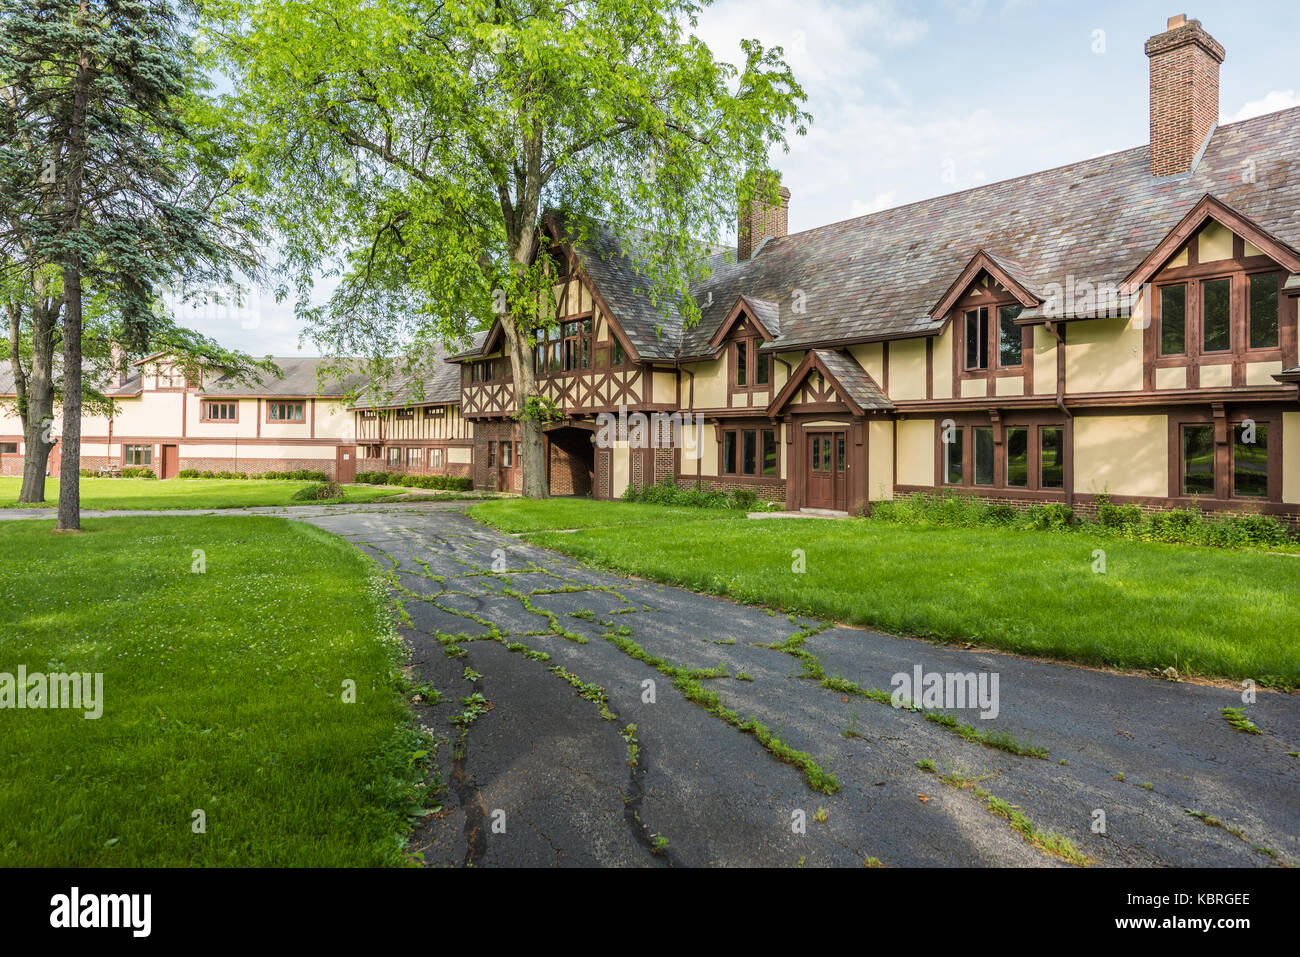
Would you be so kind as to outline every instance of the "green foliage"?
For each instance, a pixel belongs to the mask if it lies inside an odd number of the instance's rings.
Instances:
[[[440,475],[403,475],[399,473],[388,473],[379,471],[356,472],[355,481],[360,484],[381,485],[393,485],[407,487],[439,490],[470,491],[473,487],[472,478],[468,477]]]
[[[291,501],[341,501],[343,497],[342,488],[336,483],[329,482],[312,484],[298,490],[292,494]]]
[[[705,489],[701,484],[691,487],[680,487],[672,476],[667,476],[657,483],[637,486],[629,485],[624,491],[621,497],[624,502],[633,502],[664,506],[712,509],[729,509],[742,511],[767,510],[777,506],[769,502],[760,502],[757,493],[748,489],[734,489],[729,492]]]
[[[588,232],[596,219],[614,225],[642,266],[646,289],[665,312],[680,311],[688,324],[698,317],[687,291],[706,271],[708,247],[734,228],[737,197],[777,199],[776,177],[745,176],[768,169],[768,156],[807,127],[803,93],[777,49],[745,40],[739,66],[721,62],[692,34],[695,0],[595,0],[580,4],[515,0],[343,0],[325,5],[297,0],[205,0],[206,30],[219,69],[234,80],[229,109],[241,117],[248,183],[268,204],[285,247],[284,265],[315,339],[337,356],[366,352],[374,363],[443,341],[459,341],[499,319],[510,341],[525,345],[534,331],[554,322],[546,229],[550,211],[561,210],[574,234]],[[326,305],[314,307],[309,288],[320,269],[341,265],[340,283]]]
[[[1276,518],[1256,513],[1204,513],[1196,509],[1175,509],[1147,514],[1135,505],[1115,506],[1107,496],[1098,496],[1096,520],[1083,519],[1062,503],[1034,504],[1023,510],[1004,504],[987,505],[952,491],[932,494],[918,492],[904,498],[873,503],[870,519],[903,524],[973,528],[992,526],[1047,531],[1076,531],[1129,541],[1144,541],[1228,548],[1300,548],[1295,534]]]

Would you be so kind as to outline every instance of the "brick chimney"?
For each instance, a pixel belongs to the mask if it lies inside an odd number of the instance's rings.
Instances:
[[[742,262],[749,259],[766,238],[782,238],[788,234],[788,213],[790,190],[780,186],[778,193],[780,200],[778,205],[772,205],[764,201],[761,195],[749,203],[739,202],[737,259]]]
[[[1144,47],[1150,62],[1150,169],[1153,176],[1177,175],[1189,172],[1196,157],[1219,118],[1219,67],[1225,57],[1224,47],[1203,30],[1199,21],[1179,15],[1169,18],[1167,31],[1150,38]]]

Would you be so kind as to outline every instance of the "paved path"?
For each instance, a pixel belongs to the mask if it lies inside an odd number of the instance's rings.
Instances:
[[[1258,736],[1232,731],[1218,709],[1242,704],[1234,690],[1112,674],[903,639],[774,614],[691,592],[597,572],[468,520],[463,503],[369,504],[221,510],[215,514],[280,515],[310,522],[351,540],[391,569],[416,678],[441,692],[439,703],[421,706],[421,720],[437,735],[442,812],[419,828],[416,845],[429,865],[863,865],[1068,865],[990,809],[1012,804],[1041,835],[1062,835],[1097,865],[1300,865],[1300,757],[1300,696],[1263,693],[1244,710],[1265,732]],[[925,671],[998,673],[1000,714],[991,721],[963,711],[961,720],[1049,750],[1047,758],[1021,756],[968,741],[921,715],[823,686],[809,671],[882,690],[919,664]],[[628,653],[637,648],[671,666],[726,671],[697,681],[740,721],[753,718],[839,780],[837,794],[815,792],[801,769],[776,759],[759,741],[683,695],[668,675]],[[475,693],[486,702],[463,734],[452,718],[471,710],[462,700]],[[807,632],[801,656],[770,646]],[[1105,833],[1091,829],[1098,811],[1105,813]],[[635,723],[635,759],[625,729]],[[48,517],[15,510],[3,518]]]
[[[1063,835],[1096,864],[1270,866],[1277,860],[1300,864],[1300,759],[1286,752],[1300,750],[1300,696],[1263,693],[1245,711],[1265,732],[1258,737],[1231,730],[1218,709],[1242,703],[1234,690],[1112,674],[832,627],[663,586],[600,573],[474,523],[454,508],[358,508],[308,516],[307,521],[350,539],[393,568],[419,681],[431,683],[443,696],[421,718],[439,737],[444,811],[421,828],[417,845],[429,865],[861,865],[872,857],[887,865],[1069,865],[1026,838],[990,808],[998,798],[1015,806],[1039,833]],[[1020,756],[963,739],[919,714],[830,689],[803,675],[810,664],[866,688],[890,688],[891,676],[920,664],[925,671],[999,673],[1000,715],[990,722],[964,711],[962,720],[1050,750],[1047,758]],[[698,680],[741,720],[752,717],[839,779],[838,794],[817,793],[799,769],[772,756],[758,740],[685,697],[670,678],[604,636],[612,634],[675,666],[725,670],[726,676]],[[450,719],[468,709],[462,700],[477,692],[488,702],[463,735]],[[803,658],[769,647],[808,629]],[[635,761],[622,732],[635,723]],[[1097,810],[1105,813],[1105,833],[1092,833]],[[930,760],[942,777],[916,766]],[[791,827],[800,811],[807,831]],[[1218,818],[1216,827],[1188,810]]]

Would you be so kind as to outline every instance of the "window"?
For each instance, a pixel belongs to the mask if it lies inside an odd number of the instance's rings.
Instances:
[[[557,324],[544,330],[537,330],[537,343],[535,351],[535,372],[540,373],[551,373],[561,371],[563,344],[562,340],[563,328]]]
[[[1040,427],[1040,487],[1046,489],[1064,488],[1064,429],[1060,427]]]
[[[446,414],[446,407],[440,405],[436,406],[428,406],[424,407],[424,418],[444,418]]]
[[[988,308],[980,308],[965,312],[965,366],[967,370],[988,369]]]
[[[148,466],[152,464],[152,445],[124,445],[123,464],[130,466]]]
[[[625,364],[626,360],[626,354],[622,344],[619,340],[614,339],[612,346],[611,357],[611,366],[621,366]]]
[[[443,467],[443,450],[439,448],[430,449],[430,468],[439,469]]]
[[[562,357],[564,370],[568,371],[589,368],[591,363],[591,347],[592,319],[590,317],[577,321],[567,322],[563,324]]]
[[[1268,498],[1268,475],[1267,424],[1234,425],[1233,460],[1233,495],[1239,497],[1249,497]]]
[[[1007,429],[1005,435],[1006,463],[1006,486],[1011,487],[1027,487],[1029,483],[1029,458],[1028,429],[1021,427]]]
[[[201,406],[201,412],[200,417],[201,421],[237,421],[237,411],[238,407],[236,402],[226,402],[204,401]]]
[[[736,436],[736,432],[732,431],[723,432],[723,470],[724,474],[736,474],[737,469]]]
[[[268,421],[275,422],[279,421],[286,422],[304,422],[304,402],[269,402],[268,407]]]
[[[1181,486],[1183,495],[1213,495],[1215,488],[1214,466],[1215,460],[1214,426],[1211,424],[1199,425],[1183,425],[1182,430],[1182,475]]]
[[[371,419],[376,418],[376,410],[372,409],[366,409],[361,412],[362,418]]]
[[[16,454],[18,449],[18,442],[0,442],[0,454]]]
[[[407,468],[418,468],[422,467],[423,457],[423,450],[417,447],[407,448]]]
[[[1280,273],[1265,273],[1250,275],[1248,300],[1249,348],[1277,348],[1279,344],[1279,293]]]
[[[753,339],[737,340],[734,344],[734,364],[735,372],[734,381],[736,389],[755,389],[769,386],[771,381],[772,356],[759,353],[762,339]]]
[[[489,441],[487,447],[487,462],[488,468],[495,468],[497,463],[497,443],[494,441]]]
[[[748,475],[753,475],[757,473],[757,433],[753,430],[745,430],[742,434],[742,473]]]
[[[749,349],[749,343],[746,341],[736,342],[736,357],[735,368],[736,372],[735,383],[738,387],[743,387],[747,385],[747,360]]]
[[[946,484],[957,485],[963,485],[963,430],[959,428],[944,429],[943,439],[944,457],[944,480]]]
[[[396,468],[400,467],[401,463],[401,449],[397,447],[391,447],[387,449],[387,463],[389,467]]]
[[[513,443],[509,442],[501,442],[502,467],[509,468],[513,466]]]
[[[1021,306],[1004,306],[999,308],[999,365],[1003,367],[1022,365],[1022,329],[1014,322],[1023,310]]]
[[[408,407],[395,409],[395,418],[400,419],[410,419],[414,418],[414,408]]]
[[[758,350],[759,342],[755,339],[754,346],[754,361],[755,385],[769,385],[771,377],[771,356],[759,353]]]
[[[976,485],[993,485],[995,481],[994,442],[992,428],[974,428],[974,480]]]
[[[762,475],[774,477],[778,475],[778,453],[775,430],[762,430]]]
[[[1181,355],[1186,353],[1186,285],[1178,285],[1161,287],[1160,355]]]
[[[1231,280],[1225,278],[1207,281],[1202,284],[1202,322],[1203,352],[1218,352],[1231,350]]]

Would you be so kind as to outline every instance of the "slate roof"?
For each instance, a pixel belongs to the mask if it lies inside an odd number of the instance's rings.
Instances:
[[[334,375],[329,376],[322,382],[317,371],[328,367],[332,360],[314,357],[296,357],[272,357],[272,361],[284,372],[283,379],[267,374],[252,383],[240,382],[227,377],[220,377],[205,383],[199,393],[206,396],[253,397],[324,397],[341,396],[361,387],[366,379],[360,372],[363,363],[358,359],[345,360],[352,371],[340,378]]]
[[[872,377],[850,356],[838,351],[826,350],[811,350],[825,369],[856,404],[865,411],[889,411],[895,408],[892,402],[886,397]]]
[[[778,304],[780,335],[768,348],[783,349],[931,334],[943,325],[927,315],[966,264],[983,248],[1029,291],[1075,279],[1119,284],[1206,193],[1214,196],[1293,248],[1300,249],[1300,107],[1217,127],[1193,173],[1177,177],[1152,177],[1145,146],[879,212],[765,242],[754,259],[736,264],[733,255],[713,254],[714,273],[691,291],[703,315],[698,327],[686,330],[673,310],[663,316],[638,289],[635,255],[627,256],[609,227],[577,250],[595,285],[643,357],[655,360],[706,355],[709,340],[741,295]]]
[[[133,373],[122,385],[111,387],[99,386],[99,390],[106,395],[121,397],[128,397],[140,394],[142,387],[142,380],[139,373]],[[0,396],[16,396],[16,385],[11,366],[7,360],[0,360]],[[87,374],[91,374],[91,370],[87,370]]]
[[[445,361],[448,357],[446,351],[438,350],[429,358],[426,374],[396,377],[392,382],[369,382],[352,405],[353,409],[377,409],[402,407],[415,404],[443,404],[460,402],[460,366]]]

